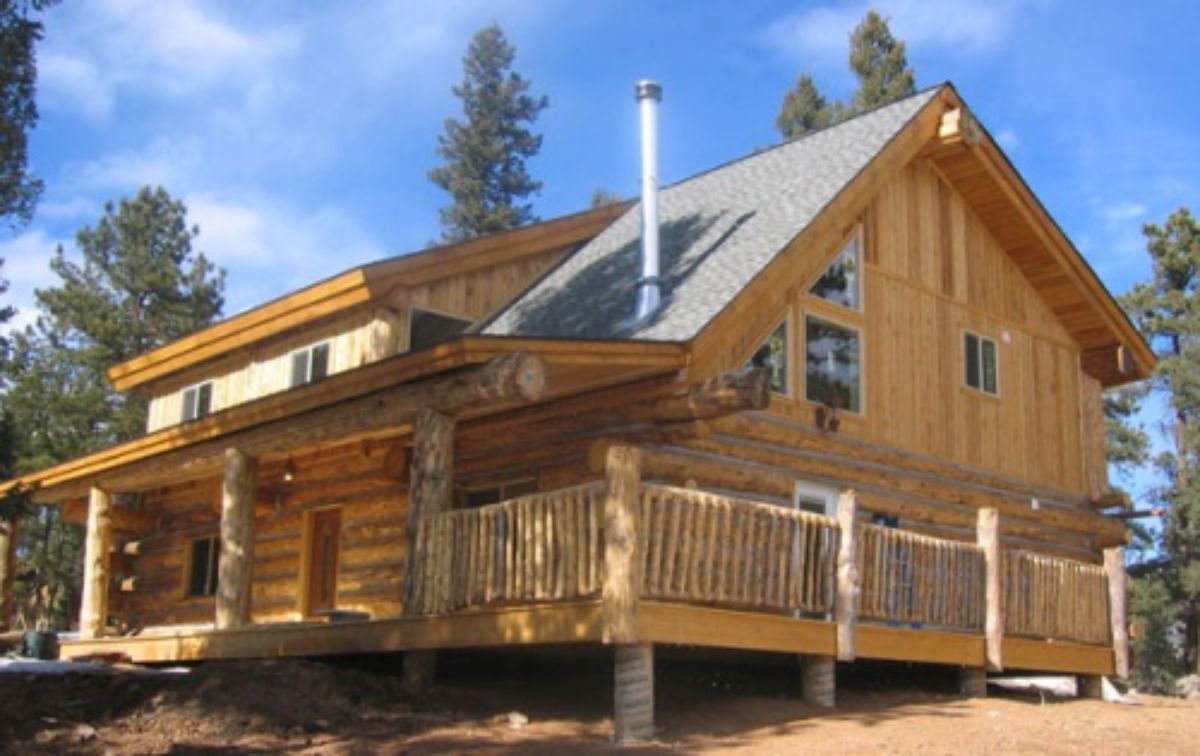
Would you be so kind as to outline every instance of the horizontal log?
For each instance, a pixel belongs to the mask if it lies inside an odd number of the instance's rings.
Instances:
[[[538,399],[546,390],[546,366],[541,358],[521,352],[496,357],[484,364],[412,382],[270,422],[140,460],[80,480],[41,489],[36,496],[42,501],[60,501],[77,496],[90,486],[99,485],[111,491],[135,490],[171,480],[207,477],[221,471],[226,448],[238,448],[251,457],[270,457],[363,434],[407,426],[420,408],[430,408],[449,416]]]

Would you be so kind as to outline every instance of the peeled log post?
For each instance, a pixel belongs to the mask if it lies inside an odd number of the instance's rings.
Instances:
[[[608,450],[606,469],[606,487],[604,505],[604,568],[602,592],[603,639],[605,643],[626,644],[636,643],[638,634],[638,599],[641,586],[638,512],[639,508],[642,455],[637,448],[617,446]]]
[[[1129,639],[1127,625],[1126,592],[1126,577],[1123,550],[1119,547],[1104,550],[1104,564],[1108,579],[1109,601],[1109,612],[1114,659],[1115,673],[1118,678],[1127,678],[1129,673]]]
[[[14,577],[16,566],[16,550],[19,539],[18,534],[18,519],[15,515],[11,520],[0,520],[0,629],[5,630],[9,629],[13,606],[12,602]]]
[[[97,638],[103,635],[107,622],[110,574],[110,552],[113,533],[111,515],[112,497],[108,492],[98,488],[92,488],[89,493],[88,515],[86,529],[82,594],[79,625],[79,637],[84,640]]]
[[[999,514],[996,509],[987,508],[979,510],[977,518],[977,543],[983,549],[985,564],[985,645],[987,671],[1003,671],[1003,660],[1002,656],[1004,628],[1002,572],[1003,568],[1000,541]]]
[[[856,655],[855,644],[855,633],[860,585],[857,550],[858,531],[856,525],[857,497],[853,490],[846,490],[840,494],[837,505],[837,517],[839,528],[839,545],[836,563],[837,599],[835,605],[835,618],[837,626],[837,660],[842,661],[853,661]]]
[[[222,504],[220,528],[220,553],[215,609],[215,625],[218,630],[236,628],[250,624],[251,588],[253,564],[255,499],[257,471],[257,461],[241,449],[228,449],[225,454],[225,467],[222,490]]]

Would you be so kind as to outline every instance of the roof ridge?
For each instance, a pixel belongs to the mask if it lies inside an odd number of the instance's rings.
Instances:
[[[815,129],[795,138],[775,144],[735,157],[683,178],[664,186],[662,190],[672,189],[715,172],[752,159],[804,142],[817,135],[837,129],[884,109],[892,107],[937,90],[953,86],[948,80],[924,88],[902,98],[878,105],[839,122]]]

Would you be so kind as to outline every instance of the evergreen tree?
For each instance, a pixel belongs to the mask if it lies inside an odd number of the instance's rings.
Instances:
[[[57,286],[36,292],[40,314],[37,324],[16,335],[3,370],[9,386],[3,400],[16,432],[15,473],[34,471],[142,434],[145,426],[145,398],[120,395],[109,387],[106,368],[180,338],[214,321],[223,305],[224,273],[191,248],[199,229],[187,225],[186,208],[162,189],[143,188],[134,198],[106,204],[104,214],[94,226],[82,228],[75,237],[81,261],[72,261],[59,247],[50,265],[61,280]],[[73,621],[80,569],[80,533],[62,522],[58,507],[38,507],[21,521],[22,542],[17,599],[27,625],[46,624],[62,627]]]
[[[786,94],[779,114],[776,120],[776,126],[786,142],[810,132],[830,125],[832,114],[829,103],[819,91],[813,79],[807,74],[800,76],[794,88]]]
[[[1136,286],[1124,302],[1156,350],[1160,361],[1152,378],[1152,387],[1162,395],[1171,413],[1167,425],[1169,448],[1154,461],[1165,482],[1153,495],[1168,512],[1157,538],[1155,554],[1131,571],[1136,577],[1133,593],[1141,632],[1135,649],[1139,654],[1137,665],[1138,679],[1142,685],[1157,685],[1181,670],[1200,672],[1200,522],[1200,308],[1195,295],[1200,276],[1200,224],[1185,207],[1171,214],[1163,226],[1151,224],[1143,227],[1154,268],[1152,281]],[[1172,641],[1177,629],[1181,643]]]
[[[42,182],[30,173],[27,166],[27,132],[35,127],[38,117],[35,97],[37,72],[36,59],[36,44],[42,37],[43,26],[30,15],[55,4],[58,0],[0,0],[0,219],[13,227],[25,223],[31,219],[43,187]]]
[[[625,201],[625,198],[618,194],[610,191],[602,187],[597,187],[593,192],[590,199],[589,209],[597,209],[613,205],[619,204]]]
[[[511,70],[515,52],[498,25],[492,24],[475,34],[463,59],[464,73],[462,83],[452,89],[462,102],[463,119],[446,119],[443,134],[439,136],[437,153],[446,161],[428,174],[432,181],[451,195],[453,203],[440,211],[444,242],[454,242],[517,227],[535,220],[531,204],[520,202],[541,189],[541,182],[532,179],[526,169],[526,161],[539,152],[543,138],[527,128],[548,104],[548,98],[529,95],[530,82]]]
[[[871,9],[851,34],[850,66],[858,78],[859,87],[853,98],[852,106],[855,112],[862,112],[897,100],[915,93],[915,74],[907,63],[905,43],[893,37],[887,22],[877,11]]]

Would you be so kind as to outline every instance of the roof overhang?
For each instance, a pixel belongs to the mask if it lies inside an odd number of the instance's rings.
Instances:
[[[937,133],[923,153],[960,194],[1046,302],[1082,350],[1081,367],[1107,387],[1150,377],[1157,360],[1150,346],[1078,250],[1046,210],[985,128],[974,119],[956,91],[949,84],[946,89],[946,109]]]
[[[398,285],[416,285],[577,244],[596,235],[634,204],[629,201],[459,243],[417,252],[358,267],[229,318],[109,369],[108,376],[116,390],[127,390],[301,326],[321,320],[379,298]]]
[[[301,418],[338,403],[370,396],[390,388],[484,363],[496,357],[519,352],[538,356],[546,365],[546,400],[678,371],[688,364],[688,348],[683,344],[638,342],[537,340],[476,336],[465,336],[420,352],[408,353],[334,375],[325,380],[231,407],[195,422],[171,427],[102,451],[0,484],[0,494],[18,485],[33,489],[37,501],[57,502],[85,495],[94,486],[118,492],[146,487],[144,475],[136,478],[138,486],[130,485],[132,467],[157,459],[227,438],[233,446],[240,434],[291,418]],[[179,470],[164,470],[158,486],[183,480]],[[488,410],[464,411],[463,417],[481,416]],[[212,472],[192,468],[187,474],[194,477]],[[392,428],[391,434],[405,430]]]

